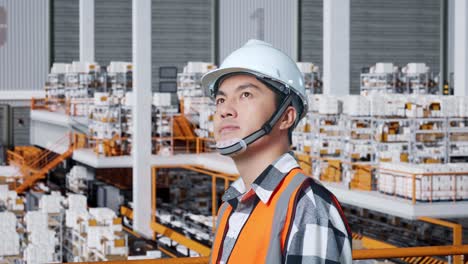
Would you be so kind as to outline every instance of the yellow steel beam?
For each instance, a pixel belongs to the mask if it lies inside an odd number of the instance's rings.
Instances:
[[[397,248],[397,247],[391,244],[377,240],[371,238],[366,236],[363,236],[361,240],[362,242],[363,247],[367,249],[378,249],[393,248]]]
[[[159,250],[165,254],[171,257],[172,258],[178,258],[177,255],[176,255],[169,251],[161,247],[158,247],[158,251]],[[180,257],[179,259],[181,259]]]
[[[451,228],[453,233],[453,245],[456,246],[462,245],[462,226],[459,224],[439,219],[432,218],[428,217],[419,217],[418,220],[437,225],[443,226],[449,228]],[[462,256],[458,255],[459,256],[454,256],[453,261],[454,264],[462,264]]]
[[[436,256],[457,255],[468,254],[468,245],[464,245],[456,246],[450,245],[452,246],[440,246],[418,247],[399,248],[373,249],[357,250],[353,250],[353,260],[372,259],[378,259],[397,258],[417,256]]]
[[[130,264],[128,263],[137,264],[169,264],[208,264],[209,262],[209,258],[207,257],[196,257],[194,258],[175,258],[153,259],[137,260],[125,261],[110,261],[102,262],[100,263],[119,264]]]
[[[152,222],[151,225],[152,230],[157,233],[167,237],[176,242],[198,253],[203,256],[209,256],[210,254],[210,248],[198,242],[194,241],[179,233],[163,225],[156,222]]]
[[[464,245],[460,246],[441,246],[419,247],[400,248],[382,249],[353,250],[353,260],[372,259],[401,258],[419,256],[435,256],[456,255],[468,253],[468,245]],[[209,264],[209,257],[198,257],[196,258],[183,258],[161,259],[122,261],[110,261],[105,263],[126,264],[130,263],[137,264],[141,263],[164,264],[177,264],[181,263],[196,264]]]
[[[121,215],[122,215],[126,217],[131,220],[133,220],[133,210],[126,206],[121,205],[123,206],[120,207],[120,211]]]
[[[123,230],[130,234],[131,234],[136,237],[138,238],[142,238],[141,235],[140,235],[131,229],[125,226],[123,226]]]
[[[362,236],[359,238],[355,238],[355,234],[353,232],[353,239],[357,239],[362,241],[362,243],[363,247],[367,250],[372,249],[394,249],[399,248],[391,244],[377,240],[371,238],[366,236]],[[439,260],[428,256],[427,255],[426,260],[431,262],[432,263],[446,263],[444,262]],[[416,261],[422,259],[416,256],[407,259],[409,260],[405,262],[412,263],[420,263]]]

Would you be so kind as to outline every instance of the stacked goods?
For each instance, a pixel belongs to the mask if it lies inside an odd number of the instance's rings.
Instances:
[[[343,98],[343,114],[351,116],[370,116],[371,110],[370,101],[368,97],[352,95]]]
[[[24,211],[24,199],[19,196],[18,195],[16,191],[10,191],[8,185],[0,185],[0,206],[4,206],[7,210],[15,212],[20,212]]]
[[[371,107],[371,115],[377,117],[405,117],[406,102],[408,97],[401,95],[395,95],[377,94],[370,97]]]
[[[320,114],[333,115],[340,114],[341,112],[341,102],[338,98],[334,97],[326,96],[322,96],[318,103],[318,113]]]
[[[323,173],[328,174],[322,179],[333,180],[327,175],[336,168],[330,168],[328,163],[323,162],[323,158],[344,161],[340,166],[342,179],[349,185],[357,173],[366,181],[376,179],[367,175],[374,174],[372,170],[363,172],[352,167],[356,165],[376,165],[383,162],[433,163],[468,162],[468,120],[466,112],[468,99],[464,97],[456,97],[427,95],[423,97],[414,95],[382,94],[375,94],[371,96],[357,96],[335,97],[323,95],[309,95],[310,101],[308,115],[299,125],[293,135],[293,141],[298,154],[310,155],[312,159],[313,173],[316,177]],[[353,186],[363,186],[355,182]],[[375,182],[371,182],[370,186],[375,186]],[[368,185],[364,189],[369,189]]]
[[[419,201],[442,201],[468,199],[468,164],[464,163],[440,164],[419,164],[397,163],[381,163],[377,174],[378,182],[377,189],[381,192],[391,195],[412,199],[413,197],[413,191],[412,187],[414,174],[416,179],[415,186],[415,199]]]
[[[20,251],[20,238],[18,233],[16,229],[17,223],[17,219],[15,215],[11,212],[0,212],[0,236],[3,241],[7,241],[7,243],[0,243],[0,257],[7,256],[12,256],[19,255]]]
[[[318,178],[323,181],[332,182],[341,182],[342,180],[342,168],[341,170],[342,165],[340,160],[332,159],[328,159],[327,161],[321,162],[319,166],[314,169],[314,177]]]
[[[306,89],[306,93],[311,94],[322,94],[323,92],[323,84],[321,79],[321,75],[319,67],[310,62],[298,62],[296,63],[304,78],[304,85]]]
[[[393,63],[378,63],[375,65],[370,67],[368,71],[361,73],[361,95],[368,95],[380,93],[395,93],[401,85],[398,79],[398,67],[394,66]]]
[[[70,67],[69,64],[61,63],[54,63],[49,74],[48,73],[47,81],[45,85],[45,94],[47,99],[65,99],[65,74],[67,73],[67,69]]]
[[[178,112],[178,107],[171,104],[171,93],[154,93],[153,96],[153,131],[153,137],[156,138],[155,144],[154,148],[156,149],[155,153],[163,155],[171,155],[173,151],[172,147],[172,138],[175,136],[173,132],[174,122],[174,117]]]
[[[396,66],[392,63],[376,63],[376,64],[363,71],[361,74],[361,95],[386,94],[393,94],[398,93],[403,94],[438,94],[438,78],[435,74],[431,72],[429,67],[424,63],[409,63],[403,67]]]
[[[27,229],[28,239],[29,242],[24,252],[24,260],[28,263],[60,262],[61,258],[60,253],[56,255],[56,248],[60,246],[59,234],[49,228],[49,217],[46,212],[36,211],[28,211],[25,216],[25,221]]]
[[[351,175],[352,173],[351,179],[349,183],[349,188],[352,189],[356,189],[370,191],[374,189],[375,182],[373,178],[372,169],[370,166],[362,165],[353,165],[350,171],[349,169]]]
[[[211,63],[201,62],[188,62],[186,66],[184,67],[183,72],[178,74],[177,79],[178,77],[178,93],[179,99],[183,99],[190,97],[203,97],[204,93],[201,84],[201,78],[203,74],[209,71],[216,69],[216,65]]]
[[[52,192],[51,195],[43,195],[39,201],[39,210],[44,213],[59,213],[61,212],[63,208],[62,204],[64,200],[64,197],[59,193],[61,192]]]
[[[209,247],[212,243],[213,235],[212,231],[213,223],[213,217],[211,215],[199,215],[180,208],[174,209],[172,205],[164,204],[158,205],[157,214],[157,221],[166,226],[187,237],[205,245]],[[167,247],[173,248],[174,242],[173,243],[169,237],[161,237],[157,241]],[[184,252],[179,252],[185,255],[196,256],[199,254],[195,252],[189,252],[186,248]]]
[[[123,62],[111,61],[107,68],[107,84],[110,89],[112,94],[118,98],[123,99],[127,93],[132,91],[133,86],[132,73],[132,64],[129,62]]]
[[[48,109],[52,111],[63,111],[73,116],[86,116],[89,102],[87,98],[94,93],[96,89],[105,85],[100,70],[100,66],[95,63],[74,61],[70,64],[58,63],[54,63],[52,67],[45,86],[47,105]]]
[[[310,154],[311,152],[312,142],[313,137],[311,133],[311,123],[309,118],[303,118],[298,124],[294,130],[292,134],[292,144],[297,152]]]
[[[111,95],[107,92],[96,92],[94,95],[94,103],[91,107],[88,126],[89,132],[95,145],[95,152],[98,154],[103,154],[106,156],[115,156],[120,155],[123,150],[120,143],[125,140],[122,139],[122,106],[118,97]]]
[[[66,176],[66,187],[70,190],[76,193],[85,193],[88,187],[87,185],[88,175],[86,167],[75,165],[69,172]]]
[[[213,137],[213,132],[214,130],[213,125],[213,121],[215,109],[214,103],[212,99],[208,97],[189,97],[184,99],[184,114],[190,122],[198,128],[195,131],[199,137]]]
[[[69,228],[78,230],[79,228],[78,224],[79,222],[79,217],[83,215],[87,214],[87,201],[86,196],[82,195],[74,194],[69,194],[67,198],[68,209],[65,210],[65,224],[66,228]]]
[[[438,92],[437,78],[434,78],[434,74],[430,72],[430,68],[424,63],[408,63],[406,66],[402,67],[400,77],[404,85],[403,92],[411,94],[433,94]]]
[[[468,97],[460,97],[456,100],[452,100],[457,107],[452,107],[452,111],[447,123],[448,127],[447,131],[448,143],[448,160],[451,162],[468,162],[468,109],[466,105],[468,101]]]
[[[128,255],[127,238],[123,232],[121,219],[116,216],[115,212],[108,208],[93,208],[87,209],[85,195],[71,195],[67,198],[68,208],[65,213],[66,223],[66,237],[65,244],[67,261],[95,261],[118,260],[126,260]]]

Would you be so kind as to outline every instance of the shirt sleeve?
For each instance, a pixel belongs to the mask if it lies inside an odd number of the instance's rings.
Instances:
[[[323,186],[319,187],[326,190],[314,190],[311,188],[305,189],[300,196],[296,206],[296,210],[286,245],[285,256],[285,263],[352,263],[352,251],[351,242],[352,242],[347,224],[343,218],[340,205],[335,206],[336,199]]]

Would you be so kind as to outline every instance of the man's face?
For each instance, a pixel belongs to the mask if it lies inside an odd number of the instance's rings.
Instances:
[[[214,135],[217,142],[233,139],[241,139],[258,130],[272,115],[275,110],[275,93],[253,76],[241,74],[229,77],[222,82],[215,97],[216,111],[214,118]]]

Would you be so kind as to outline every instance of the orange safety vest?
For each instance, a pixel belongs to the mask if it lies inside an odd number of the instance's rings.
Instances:
[[[228,259],[228,263],[242,263],[247,261],[249,263],[282,263],[284,256],[284,248],[288,236],[295,207],[298,192],[306,177],[300,168],[292,169],[285,177],[276,189],[274,195],[267,204],[260,202],[256,205],[238,237]],[[219,263],[221,256],[223,243],[227,230],[228,221],[232,211],[232,207],[226,201],[220,208],[218,215],[217,230],[211,254],[211,263]]]

